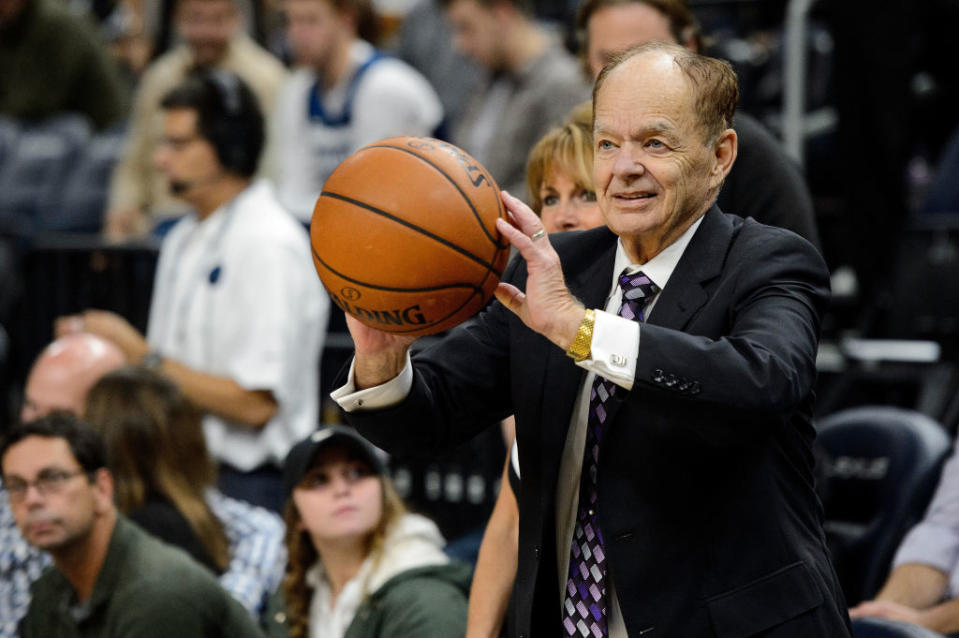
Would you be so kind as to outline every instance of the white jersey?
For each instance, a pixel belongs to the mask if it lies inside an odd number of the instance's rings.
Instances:
[[[316,74],[308,69],[298,69],[283,87],[274,113],[271,134],[276,145],[275,180],[281,203],[303,222],[309,222],[317,199],[327,178],[341,161],[359,148],[388,137],[432,135],[441,122],[444,114],[438,96],[425,78],[403,61],[383,55],[363,40],[356,40],[350,49],[351,71],[334,86],[324,90]]]

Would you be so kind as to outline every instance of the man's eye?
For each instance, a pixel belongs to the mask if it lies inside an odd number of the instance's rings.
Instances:
[[[609,150],[613,148],[613,143],[608,140],[600,140],[598,143],[598,148],[601,150]]]
[[[647,146],[648,146],[654,149],[661,149],[666,148],[665,144],[660,140],[656,139],[652,139],[647,142]]]

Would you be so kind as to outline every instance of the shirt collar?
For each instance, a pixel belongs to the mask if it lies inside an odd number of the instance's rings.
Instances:
[[[641,270],[650,280],[658,286],[659,290],[663,290],[683,255],[685,250],[702,221],[704,216],[700,216],[683,234],[654,257],[644,264],[640,265],[631,262],[626,252],[621,239],[618,240],[612,278],[611,290],[615,291],[619,284],[619,277],[625,269],[631,274]]]

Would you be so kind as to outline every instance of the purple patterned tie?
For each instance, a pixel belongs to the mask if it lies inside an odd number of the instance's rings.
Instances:
[[[607,619],[607,591],[605,550],[596,510],[598,461],[600,444],[609,407],[612,402],[621,400],[623,389],[597,374],[594,380],[591,390],[577,514],[570,551],[570,560],[563,614],[564,636],[579,638],[604,638],[608,636]],[[618,279],[624,293],[619,315],[632,320],[644,321],[644,306],[658,291],[657,285],[639,271],[631,276],[624,272]]]

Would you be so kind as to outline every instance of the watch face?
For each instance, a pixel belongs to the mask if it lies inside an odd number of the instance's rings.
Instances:
[[[151,369],[158,369],[161,365],[163,361],[163,356],[159,353],[154,351],[150,351],[142,358],[141,363],[144,367]]]

